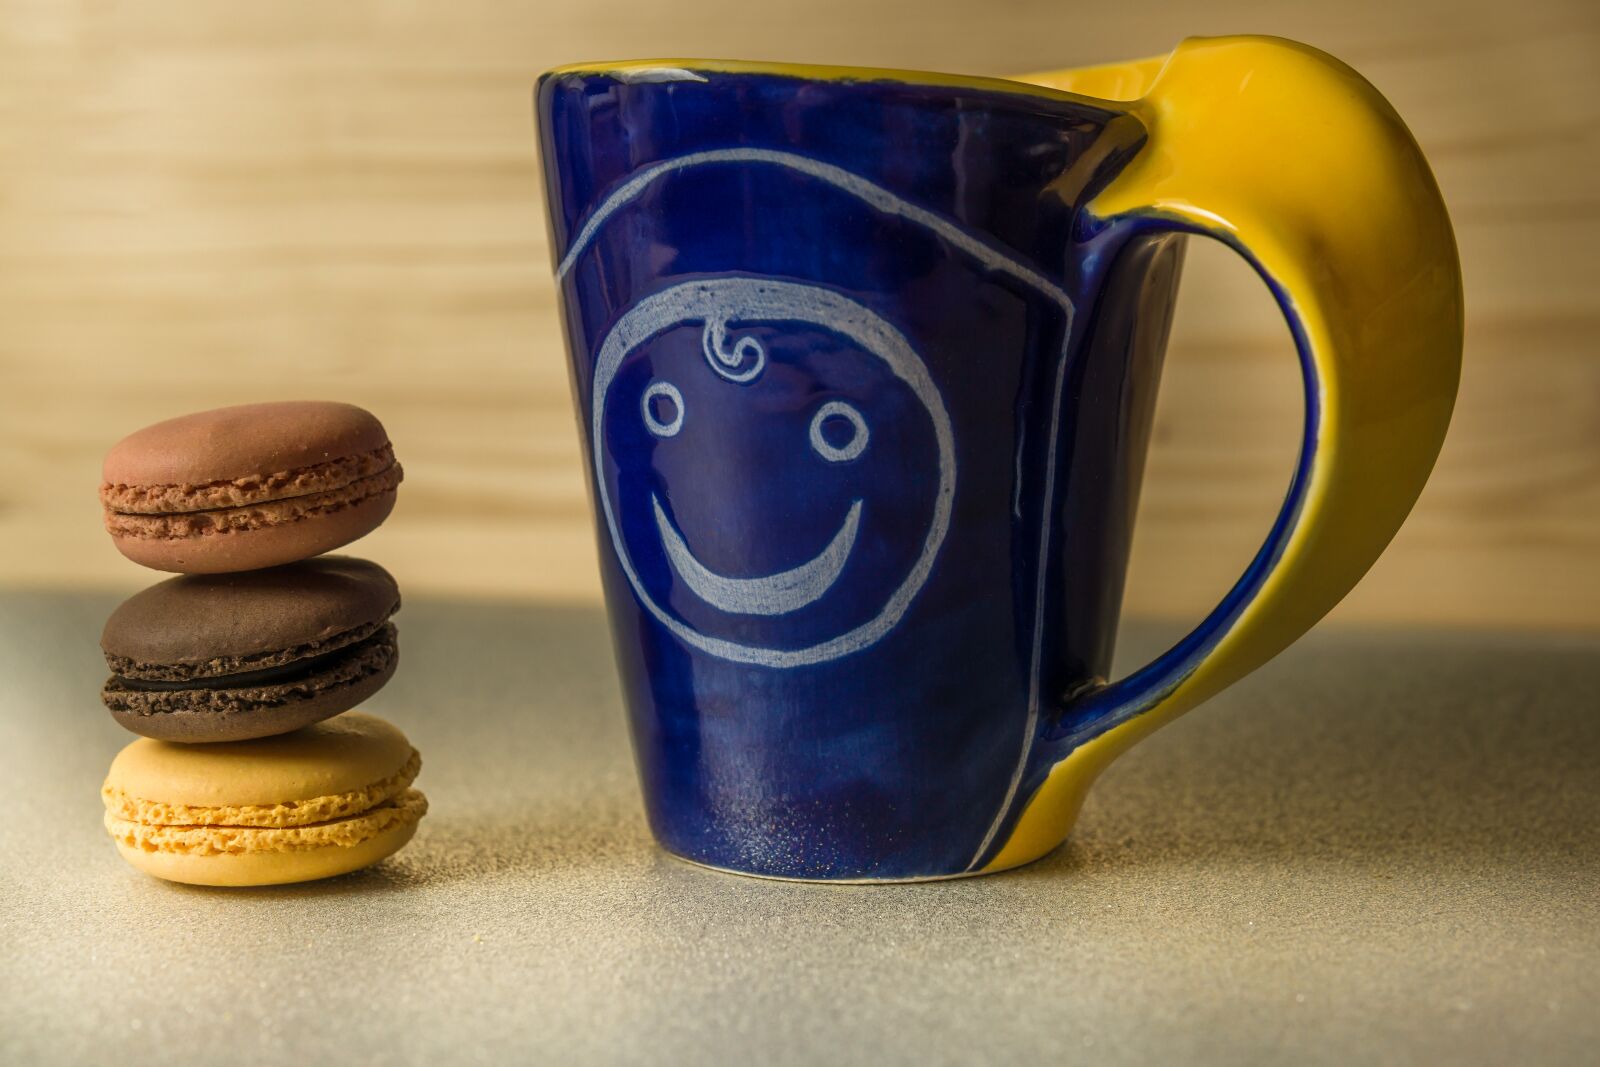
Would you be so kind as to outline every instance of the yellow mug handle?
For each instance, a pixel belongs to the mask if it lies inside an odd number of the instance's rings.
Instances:
[[[1307,416],[1299,467],[1274,528],[1246,574],[1206,620],[1168,653],[1126,678],[1067,699],[1038,741],[1032,794],[1013,826],[974,860],[986,871],[1016,866],[1046,854],[1064,839],[1095,776],[1135,741],[1253,671],[1306,632],[1356,584],[1396,533],[1429,476],[1450,420],[1459,377],[1463,326],[1461,277],[1452,228],[1436,183],[1414,139],[1389,103],[1353,69],[1314,48],[1273,37],[1188,39],[1168,57],[1018,79],[1078,93],[1136,100],[1116,106],[1142,121],[1149,138],[1122,171],[1087,206],[1094,218],[1216,237],[1241,253],[1268,283],[1290,325],[1304,371]]]

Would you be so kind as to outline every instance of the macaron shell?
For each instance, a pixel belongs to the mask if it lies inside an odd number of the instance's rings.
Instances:
[[[403,770],[414,750],[404,734],[392,724],[369,714],[353,711],[293,732],[255,740],[202,745],[180,745],[149,739],[136,740],[124,748],[113,761],[105,785],[130,796],[175,805],[211,807],[283,804],[362,790]]]
[[[195,667],[216,664],[218,674],[280,664],[281,660],[263,660],[263,655],[298,650],[297,655],[317,654],[330,642],[385,621],[400,605],[400,591],[393,577],[377,563],[346,556],[325,556],[291,565],[236,574],[183,576],[158,582],[124,601],[109,617],[102,632],[101,646],[106,655],[146,667]],[[109,663],[115,674],[119,664]]]
[[[418,822],[411,821],[382,832],[352,846],[333,846],[295,851],[203,855],[142,850],[119,841],[115,844],[122,857],[132,866],[148,874],[169,881],[206,886],[248,887],[304,882],[346,874],[380,862],[403,847],[414,836]]]
[[[381,690],[395,672],[398,662],[397,651],[379,671],[310,697],[238,710],[218,710],[206,701],[218,691],[193,690],[194,707],[186,710],[169,710],[150,713],[111,709],[112,718],[128,731],[151,739],[184,744],[215,744],[265,738],[308,727],[355,708]]]
[[[355,405],[323,401],[292,401],[246,404],[190,414],[148,426],[124,438],[110,449],[103,463],[103,482],[112,485],[194,485],[288,471],[378,449],[389,443],[385,429],[376,417]]]
[[[208,533],[178,538],[155,538],[112,535],[113,543],[125,557],[138,564],[161,571],[195,574],[211,574],[262,569],[307,559],[351,543],[378,528],[392,512],[398,492],[391,489],[343,507],[312,513],[291,522],[220,533]]]

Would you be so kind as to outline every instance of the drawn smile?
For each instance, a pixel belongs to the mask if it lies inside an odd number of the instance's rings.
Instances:
[[[853,502],[842,524],[825,548],[812,559],[796,567],[762,577],[732,578],[709,569],[695,556],[656,496],[651,496],[657,530],[672,568],[699,598],[725,613],[770,616],[792,613],[820,599],[837,580],[856,542],[862,507],[860,498]]]

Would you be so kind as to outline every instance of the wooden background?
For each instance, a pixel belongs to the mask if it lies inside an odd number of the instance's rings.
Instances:
[[[1190,33],[1264,32],[1304,39],[1349,60],[1394,100],[1432,159],[1459,231],[1469,300],[1467,364],[1456,424],[1433,483],[1399,541],[1338,614],[1347,620],[1553,627],[1600,627],[1600,81],[1600,5],[1591,0],[1262,3],[821,0],[771,5],[749,0],[587,0],[128,4],[0,0],[0,584],[138,587],[152,577],[120,559],[100,530],[95,497],[100,453],[119,436],[157,418],[229,402],[307,396],[345,399],[372,407],[388,425],[409,474],[394,519],[359,549],[393,568],[410,592],[575,599],[595,597],[597,580],[536,180],[528,93],[541,68],[578,59],[689,55],[821,61],[995,74],[1160,53]],[[1301,413],[1288,335],[1258,281],[1225,250],[1194,247],[1163,392],[1130,585],[1130,611],[1196,619],[1230,584],[1263,535],[1287,482]]]

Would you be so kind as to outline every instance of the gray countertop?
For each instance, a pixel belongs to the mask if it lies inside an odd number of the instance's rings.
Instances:
[[[404,660],[396,680],[367,707],[400,723],[421,750],[431,810],[411,847],[377,869],[319,884],[243,892],[162,885],[123,866],[101,831],[98,787],[111,756],[127,739],[97,704],[99,628],[114,598],[15,593],[0,596],[0,909],[0,1062],[110,1064],[357,1062],[751,1063],[1286,1062],[1595,1062],[1600,1042],[1600,635],[1595,637],[1322,630],[1243,684],[1136,748],[1100,781],[1068,846],[1025,870],[978,880],[894,887],[819,887],[735,878],[680,864],[652,848],[640,811],[603,621],[597,609],[415,601],[400,616]],[[1129,662],[1172,633],[1131,625]]]

